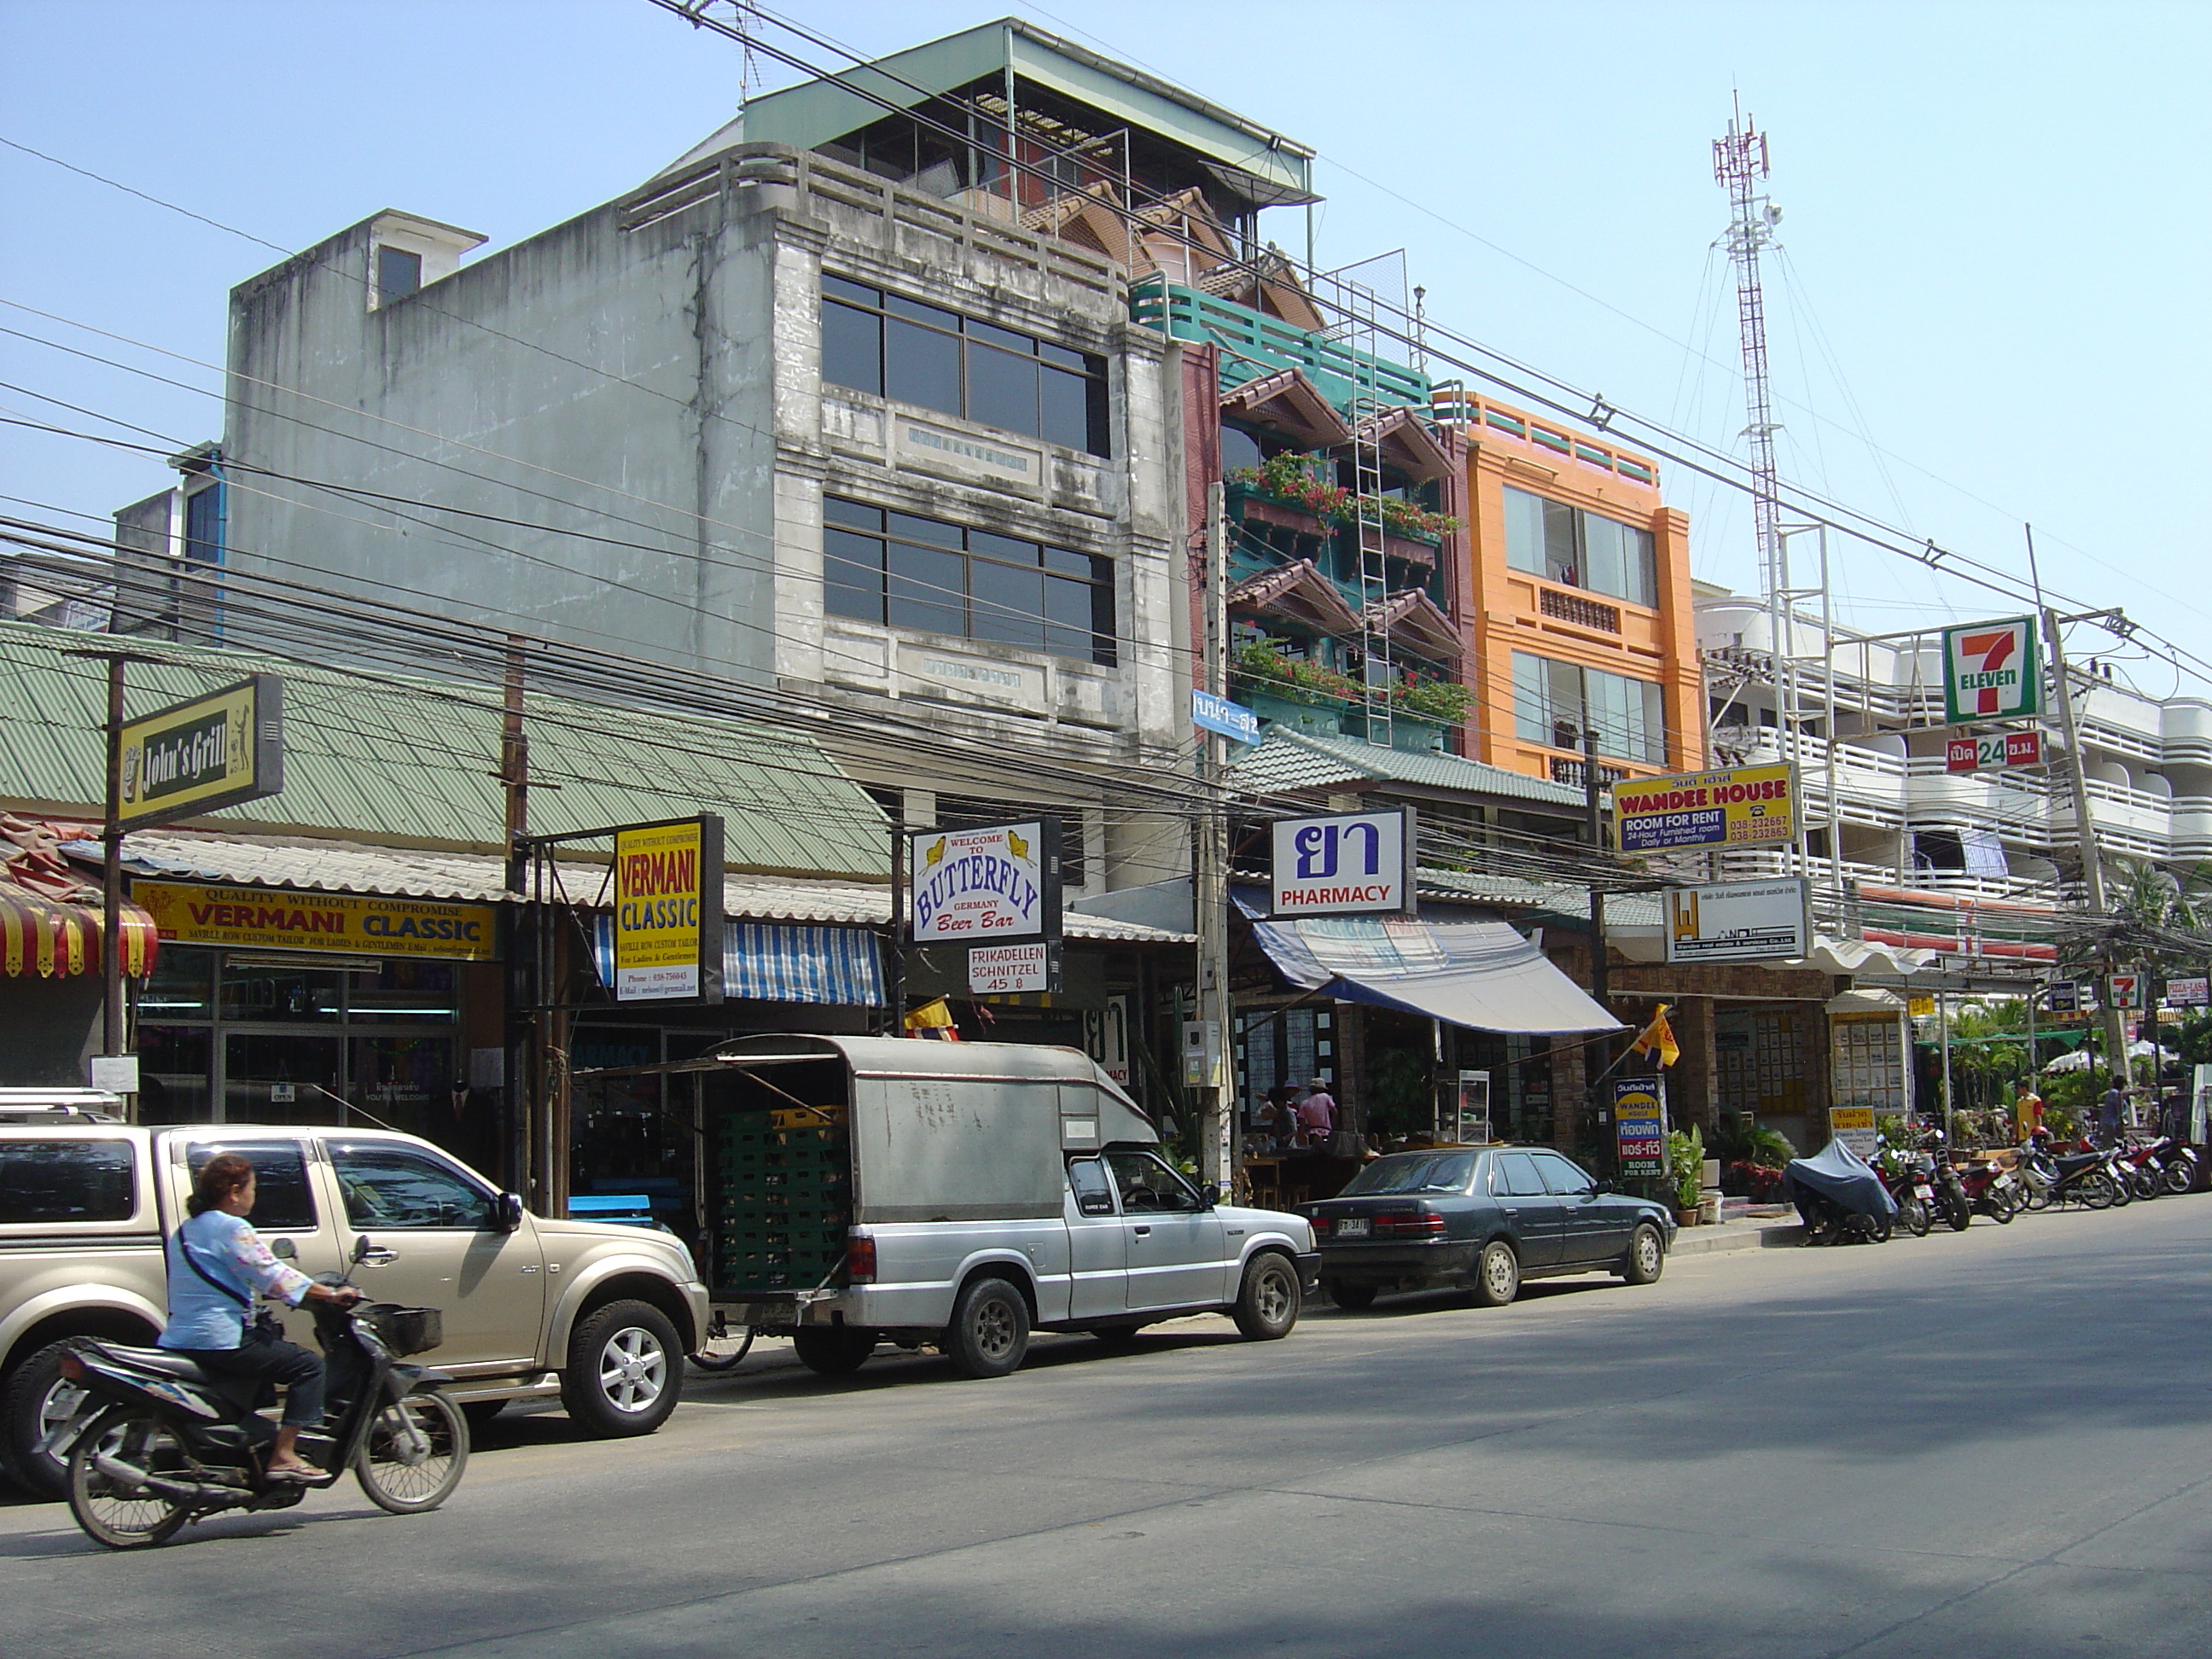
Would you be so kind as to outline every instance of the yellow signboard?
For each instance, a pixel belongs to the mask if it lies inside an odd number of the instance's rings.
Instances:
[[[258,675],[216,693],[174,705],[122,726],[117,783],[120,823],[125,826],[177,821],[232,805],[277,793],[282,790],[282,681],[274,676]]]
[[[491,905],[440,902],[388,896],[216,886],[141,879],[135,884],[131,896],[154,917],[164,942],[488,961],[497,957],[497,911]]]
[[[1706,845],[1762,844],[1794,839],[1795,779],[1790,764],[1773,764],[1644,780],[1624,780],[1613,785],[1613,804],[1620,848],[1631,852],[1661,851]]]
[[[722,836],[720,817],[706,817],[620,830],[615,832],[614,990],[617,1000],[720,1000]]]

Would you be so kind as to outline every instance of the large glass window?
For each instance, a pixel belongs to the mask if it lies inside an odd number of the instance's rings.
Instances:
[[[253,1165],[257,1200],[249,1219],[258,1231],[313,1230],[319,1224],[303,1151],[299,1141],[289,1139],[226,1139],[194,1141],[186,1149],[187,1168],[196,1180],[199,1170],[213,1157],[226,1152],[242,1155]]]
[[[1560,749],[1581,749],[1585,722],[1595,728],[1601,753],[1653,765],[1665,765],[1667,754],[1663,699],[1660,685],[1525,653],[1513,653],[1516,730],[1521,739]]]
[[[57,1139],[0,1142],[0,1224],[128,1221],[136,1210],[135,1154],[128,1140]]]
[[[1103,558],[828,496],[824,501],[823,579],[825,610],[831,614],[901,629],[1002,642],[1110,665],[1115,661],[1112,563]]]
[[[822,368],[823,380],[1102,456],[1110,453],[1104,359],[825,273],[821,308]]]
[[[1559,583],[1606,593],[1655,609],[1658,600],[1653,538],[1648,531],[1510,487],[1504,489],[1506,550],[1508,566]]]

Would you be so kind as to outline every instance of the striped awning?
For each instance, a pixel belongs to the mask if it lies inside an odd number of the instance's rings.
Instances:
[[[0,969],[11,978],[32,975],[46,978],[99,974],[101,970],[101,910],[96,906],[70,902],[46,896],[11,883],[0,883]],[[122,969],[126,977],[139,978],[151,972],[156,956],[159,933],[152,917],[142,908],[125,902],[121,908]]]
[[[872,1007],[883,1006],[885,993],[878,935],[867,928],[728,921],[724,931],[724,997],[729,999]],[[602,914],[592,917],[592,956],[600,983],[610,986],[614,981],[612,916]]]

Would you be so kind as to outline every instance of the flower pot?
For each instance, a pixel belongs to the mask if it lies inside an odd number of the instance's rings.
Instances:
[[[1677,1218],[1679,1225],[1686,1227],[1699,1224],[1699,1212],[1694,1208],[1677,1210]]]

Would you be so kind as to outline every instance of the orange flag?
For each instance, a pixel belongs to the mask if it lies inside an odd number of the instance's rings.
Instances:
[[[1662,1067],[1671,1066],[1680,1060],[1680,1049],[1667,1018],[1669,1005],[1662,1003],[1657,1006],[1652,1019],[1632,1046],[1632,1053],[1642,1054],[1657,1054]]]

